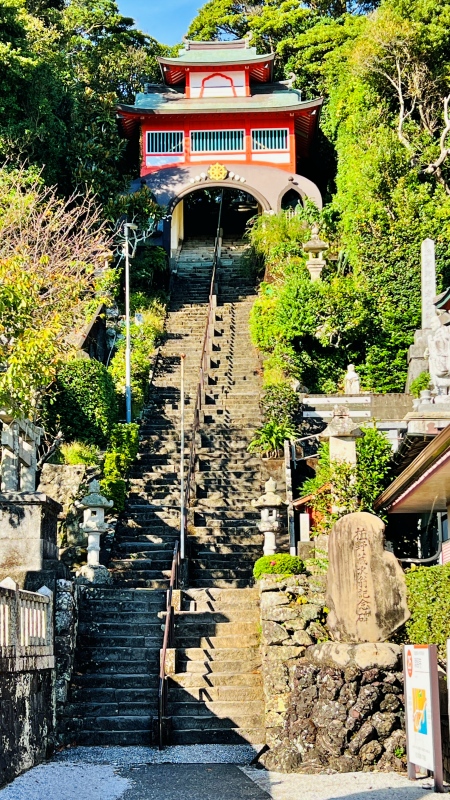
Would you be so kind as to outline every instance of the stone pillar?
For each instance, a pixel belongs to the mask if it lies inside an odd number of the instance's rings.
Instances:
[[[64,577],[64,568],[59,559],[57,543],[57,519],[62,506],[43,493],[5,492],[0,495],[0,563],[3,573],[11,576],[20,587],[32,591],[36,591],[45,583],[54,593],[56,577]]]
[[[43,431],[28,420],[13,420],[8,424],[4,424],[1,435],[2,453],[1,471],[2,475],[2,491],[9,492],[34,492],[36,487],[36,449],[39,444]]]
[[[431,329],[435,326],[436,320],[436,312],[434,304],[434,300],[436,295],[436,276],[435,253],[435,244],[432,239],[428,238],[422,242],[421,249],[421,309],[422,329]]]

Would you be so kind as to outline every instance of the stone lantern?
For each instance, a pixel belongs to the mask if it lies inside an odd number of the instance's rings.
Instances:
[[[261,517],[261,521],[258,525],[258,529],[264,534],[264,555],[273,555],[276,551],[276,536],[282,525],[281,511],[287,504],[280,496],[276,494],[277,483],[271,477],[265,484],[265,493],[259,499],[252,501],[253,507],[260,509]]]
[[[88,494],[77,504],[78,508],[83,508],[83,524],[79,527],[88,535],[87,560],[87,564],[80,571],[81,576],[91,582],[98,583],[111,583],[111,577],[109,572],[106,567],[100,564],[99,559],[101,534],[107,530],[108,526],[104,519],[105,509],[110,509],[113,505],[113,501],[107,500],[100,492],[100,485],[97,480],[93,480],[90,484]]]
[[[329,439],[330,453],[330,461],[336,461],[345,462],[355,466],[357,461],[356,444],[356,439],[362,436],[361,430],[353,421],[350,416],[347,406],[343,405],[335,405],[333,411],[333,416],[327,427],[319,434],[319,438],[323,440]]]
[[[326,261],[323,256],[323,252],[330,246],[319,238],[319,227],[316,222],[312,226],[312,232],[311,239],[307,242],[303,244],[303,250],[308,253],[308,259],[306,263],[312,282],[316,281],[320,278],[322,269],[326,266]]]

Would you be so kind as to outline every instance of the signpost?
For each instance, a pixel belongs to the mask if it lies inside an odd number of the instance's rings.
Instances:
[[[440,718],[439,693],[436,645],[404,645],[404,670],[405,704],[407,751],[408,765],[408,777],[412,780],[416,779],[416,765],[433,772],[435,791],[443,792],[443,775]]]

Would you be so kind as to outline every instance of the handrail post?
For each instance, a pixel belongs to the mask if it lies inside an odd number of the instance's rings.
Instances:
[[[180,559],[184,561],[185,555],[185,517],[186,513],[185,502],[184,475],[184,455],[185,441],[184,408],[185,404],[184,389],[184,374],[185,354],[181,354],[181,377],[180,400],[181,430],[180,477]]]

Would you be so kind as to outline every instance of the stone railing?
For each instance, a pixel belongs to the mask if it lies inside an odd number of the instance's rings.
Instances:
[[[53,596],[51,591],[44,587],[36,593],[20,590],[12,579],[7,578],[0,585],[0,672],[20,672],[54,668],[53,634]]]

